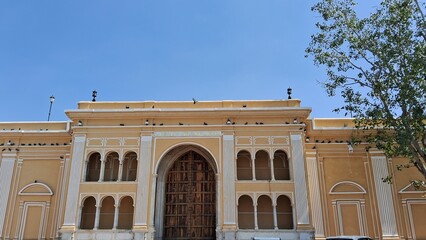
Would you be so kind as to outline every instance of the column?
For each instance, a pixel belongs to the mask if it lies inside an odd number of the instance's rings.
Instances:
[[[277,217],[277,209],[276,211],[277,204],[275,203],[273,203],[273,211],[274,225],[274,229],[277,230],[278,230]]]
[[[304,153],[301,134],[292,134],[291,137],[292,152],[292,156],[294,177],[296,208],[297,224],[310,224],[309,215],[309,210],[307,194],[307,189],[306,178],[304,157]]]
[[[99,227],[99,221],[100,213],[101,205],[98,205],[97,203],[96,208],[95,221],[93,230],[97,230]]]
[[[270,157],[269,161],[270,163],[271,178],[272,181],[275,181],[274,168],[273,158]]]
[[[147,228],[148,217],[149,187],[151,172],[150,174],[151,164],[152,146],[153,136],[141,136],[139,156],[137,175],[137,183],[138,183],[135,202],[135,213],[139,213],[134,215],[134,225],[141,227],[145,229]],[[155,195],[155,188],[152,194]]]
[[[254,213],[254,218],[255,230],[258,230],[258,221],[257,206],[257,198],[256,196],[253,203]]]
[[[105,164],[105,156],[102,156],[101,161],[101,166],[99,178],[98,182],[102,182],[104,180]]]
[[[16,153],[3,153],[1,157],[0,166],[0,239],[3,235],[2,231],[4,227],[4,220],[5,220],[8,201],[9,196],[12,182],[12,177],[14,170],[14,166],[16,157],[17,157]]]
[[[376,157],[371,157],[371,159],[373,170],[374,180],[377,202],[379,213],[382,232],[382,237],[397,237],[398,235],[396,219],[392,193],[391,186],[387,183],[386,183],[381,180],[389,175],[388,166],[388,162],[385,156],[374,156]]]
[[[255,166],[256,168],[255,163],[255,156],[251,156],[252,166],[252,180],[254,181],[256,180],[255,171]]]
[[[86,139],[86,135],[75,135],[73,143],[73,150],[71,162],[71,166],[69,178],[68,188],[68,192],[66,200],[65,212],[63,225],[60,232],[73,232],[75,228],[76,221],[76,217],[78,210],[79,189],[80,185],[80,181],[81,177],[84,158],[84,151]],[[68,233],[64,239],[71,237]]]
[[[119,207],[121,207],[117,204],[113,205],[115,206],[114,217],[113,230],[117,229],[118,224],[119,212]]]
[[[119,167],[118,176],[118,180],[117,180],[118,182],[122,181],[123,169],[123,161],[125,160],[121,159],[119,161]]]

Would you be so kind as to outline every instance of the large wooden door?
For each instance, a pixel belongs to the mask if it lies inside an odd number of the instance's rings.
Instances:
[[[208,162],[200,155],[193,151],[189,151],[177,159],[168,173],[166,179],[164,230],[163,239],[215,239],[216,214],[215,201],[216,197],[215,188],[215,174]]]

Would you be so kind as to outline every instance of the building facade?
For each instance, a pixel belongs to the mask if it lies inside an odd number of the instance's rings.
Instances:
[[[426,213],[425,191],[415,191],[409,184],[409,180],[422,178],[414,169],[396,170],[396,164],[406,163],[406,159],[388,159],[379,151],[362,144],[354,145],[350,142],[354,131],[352,119],[309,119],[311,108],[301,107],[299,99],[263,101],[160,102],[80,102],[77,109],[66,111],[69,122],[0,122],[0,239],[250,239],[256,238],[297,239],[322,239],[334,235],[367,235],[376,239],[426,239],[425,219]],[[394,183],[390,185],[382,181],[389,175],[393,175]]]

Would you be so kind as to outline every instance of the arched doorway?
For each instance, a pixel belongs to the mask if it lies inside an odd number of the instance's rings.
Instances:
[[[166,154],[162,159],[158,169],[157,189],[155,223],[157,231],[156,238],[164,240],[173,239],[216,239],[217,209],[217,198],[216,166],[214,160],[207,151],[199,147],[191,145],[187,145],[177,147]]]

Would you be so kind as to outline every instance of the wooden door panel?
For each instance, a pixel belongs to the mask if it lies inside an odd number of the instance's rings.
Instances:
[[[215,174],[207,161],[200,155],[192,151],[190,151],[177,159],[167,174],[166,183],[164,227],[164,239],[215,239],[216,213],[215,201],[216,197],[215,186]]]

